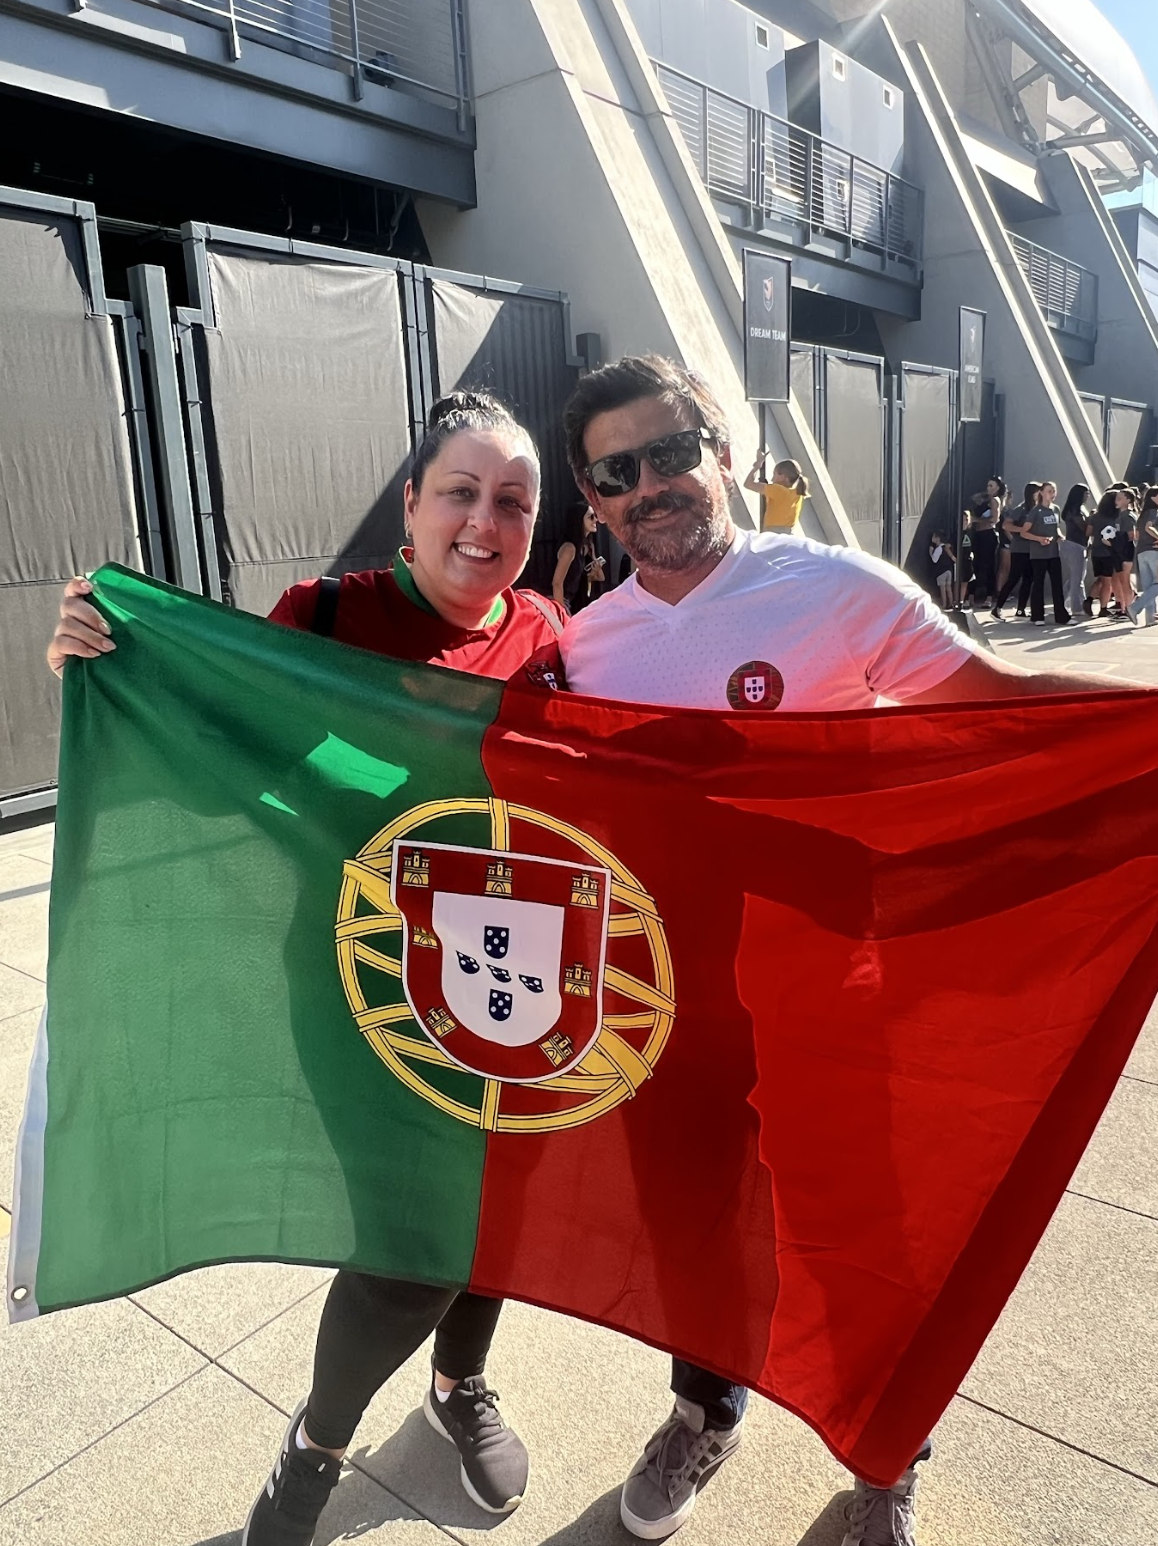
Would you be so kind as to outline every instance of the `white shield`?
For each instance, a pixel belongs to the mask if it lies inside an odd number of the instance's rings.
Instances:
[[[508,1047],[523,1046],[546,1037],[561,1015],[560,972],[565,908],[505,898],[436,891],[432,903],[432,927],[442,946],[442,987],[447,1008],[459,1023],[483,1039]],[[496,954],[496,940],[506,947]]]
[[[746,676],[743,681],[745,697],[750,703],[758,703],[764,700],[766,693],[766,680],[760,676]]]

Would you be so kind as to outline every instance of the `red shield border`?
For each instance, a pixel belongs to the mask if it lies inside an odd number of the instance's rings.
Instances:
[[[593,864],[546,859],[541,856],[399,839],[393,845],[390,898],[403,917],[402,981],[406,999],[425,1034],[450,1060],[480,1077],[515,1083],[539,1084],[568,1069],[585,1055],[598,1036],[602,1021],[602,999],[611,885],[611,871]],[[442,988],[443,948],[433,929],[433,897],[438,890],[481,897],[488,893],[565,908],[559,986],[562,1009],[558,1020],[543,1039],[520,1047],[501,1046],[457,1022],[447,1007]]]

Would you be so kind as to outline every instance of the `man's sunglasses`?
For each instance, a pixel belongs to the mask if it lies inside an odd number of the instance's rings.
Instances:
[[[703,444],[717,444],[715,436],[706,428],[700,427],[670,433],[642,447],[613,453],[594,462],[587,469],[587,478],[601,497],[616,497],[631,492],[639,482],[642,462],[645,458],[658,476],[672,479],[701,465]]]

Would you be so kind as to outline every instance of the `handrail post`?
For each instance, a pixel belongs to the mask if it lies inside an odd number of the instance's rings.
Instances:
[[[229,24],[228,41],[229,57],[235,61],[241,58],[241,45],[235,7],[235,0],[229,0],[228,11]]]
[[[451,10],[452,44],[454,56],[457,125],[460,132],[466,131],[466,107],[469,88],[465,16],[463,0],[448,0]]]
[[[352,59],[352,88],[354,100],[361,101],[364,96],[364,77],[361,56],[358,17],[357,12],[357,0],[348,0],[350,27],[350,47]]]
[[[702,84],[703,124],[703,175],[706,183],[710,184],[710,169],[711,165],[710,140],[709,88]]]

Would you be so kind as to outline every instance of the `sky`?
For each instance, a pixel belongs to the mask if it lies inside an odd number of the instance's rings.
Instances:
[[[1154,92],[1158,97],[1158,27],[1155,23],[1155,0],[1094,0],[1100,10],[1128,43],[1141,63],[1148,76]]]

